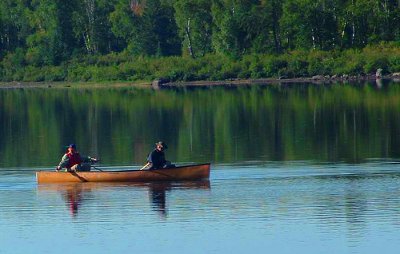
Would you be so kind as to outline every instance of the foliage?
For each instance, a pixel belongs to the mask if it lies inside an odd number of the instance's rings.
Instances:
[[[173,81],[219,80],[234,79],[284,78],[309,77],[316,75],[340,75],[347,74],[351,75],[368,74],[374,74],[378,68],[383,69],[384,73],[400,72],[400,51],[396,44],[384,44],[376,46],[369,46],[360,51],[351,49],[343,51],[296,50],[283,54],[255,54],[245,55],[238,59],[224,55],[208,54],[203,57],[194,58],[172,56],[159,58],[138,56],[134,57],[126,53],[103,55],[91,55],[74,59],[65,64],[58,66],[24,66],[24,51],[20,49],[4,58],[1,66],[3,70],[2,75],[2,81],[22,80],[28,81],[149,81],[158,78],[162,78]]]
[[[123,88],[107,89],[85,89],[63,88],[39,89],[0,89],[0,154],[0,164],[10,167],[33,165],[42,167],[52,165],[64,150],[63,145],[77,141],[80,151],[99,156],[106,165],[123,165],[142,164],[155,141],[159,139],[167,141],[171,149],[166,152],[171,161],[211,161],[217,163],[228,163],[242,161],[272,161],[314,160],[324,162],[335,161],[356,163],[361,160],[373,158],[400,158],[400,137],[398,133],[400,126],[400,84],[392,83],[379,88],[374,82],[347,86],[333,85],[284,86],[280,85],[241,87],[229,89],[217,87],[210,89],[165,89],[155,93],[148,89]],[[38,145],[52,149],[36,149]],[[38,161],[37,156],[44,159]],[[23,150],[27,153],[17,153]],[[168,59],[172,62],[177,59]]]
[[[395,0],[267,0],[243,0],[239,1],[223,0],[75,0],[68,1],[56,0],[3,0],[0,4],[0,81],[19,80],[33,81],[38,80],[148,80],[159,77],[165,77],[171,80],[186,80],[279,77],[301,77],[313,75],[321,75],[374,73],[377,68],[382,68],[386,73],[399,72],[399,59],[400,27],[395,25],[400,21],[399,1]]]
[[[182,52],[185,55],[191,55],[193,58],[197,56],[202,56],[211,51],[212,21],[212,16],[210,15],[211,1],[207,0],[177,0],[174,5],[175,11],[175,16],[176,24],[178,25],[180,37],[184,39],[182,44],[183,48]]]

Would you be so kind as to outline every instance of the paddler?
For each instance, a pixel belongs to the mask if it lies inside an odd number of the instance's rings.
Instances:
[[[164,150],[168,148],[167,144],[162,141],[160,141],[155,144],[156,145],[154,150],[150,153],[147,159],[147,164],[140,169],[143,170],[148,170],[155,169],[168,168],[175,167],[175,165],[171,164],[171,162],[166,160]]]
[[[68,171],[90,171],[91,163],[94,163],[98,161],[96,158],[94,158],[87,156],[82,157],[77,150],[75,144],[71,144],[67,146],[67,151],[63,156],[59,164],[56,168],[56,171],[59,171],[64,168]]]

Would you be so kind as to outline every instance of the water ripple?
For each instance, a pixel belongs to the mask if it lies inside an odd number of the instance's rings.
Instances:
[[[386,239],[400,241],[398,234],[400,227],[400,207],[399,170],[397,164],[389,163],[379,164],[323,166],[303,163],[291,165],[276,165],[262,167],[247,165],[214,165],[210,181],[196,182],[94,184],[90,183],[46,185],[37,185],[31,170],[0,175],[0,220],[4,232],[9,232],[8,236],[2,235],[4,241],[22,242],[30,240],[35,248],[43,250],[49,246],[32,240],[38,237],[54,241],[61,235],[66,242],[74,241],[84,250],[103,252],[92,243],[95,239],[104,243],[114,239],[114,248],[126,250],[120,239],[130,243],[134,237],[145,243],[146,248],[157,252],[164,248],[171,250],[170,242],[184,241],[187,249],[189,245],[199,247],[198,241],[208,242],[210,246],[204,247],[206,251],[221,250],[218,243],[232,242],[242,244],[262,243],[266,241],[273,243],[287,243],[287,239],[291,239],[291,246],[300,246],[305,243],[321,248],[345,245],[355,253],[374,253],[363,247],[373,240],[389,244]],[[146,243],[156,239],[163,239],[157,247]],[[134,250],[146,251],[135,244]],[[6,248],[11,248],[11,244],[5,244]]]

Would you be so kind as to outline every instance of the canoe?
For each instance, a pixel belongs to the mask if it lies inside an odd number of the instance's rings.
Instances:
[[[136,170],[114,171],[108,171],[70,172],[42,171],[36,172],[36,179],[39,184],[44,183],[80,182],[141,182],[164,181],[171,181],[194,180],[208,179],[210,174],[210,163],[205,164],[189,165],[166,169],[146,170]]]

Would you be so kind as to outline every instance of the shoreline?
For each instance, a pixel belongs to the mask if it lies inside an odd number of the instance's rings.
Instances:
[[[138,83],[115,81],[116,82],[70,82],[64,81],[56,82],[52,81],[48,82],[18,82],[14,81],[12,82],[0,82],[0,89],[33,89],[38,88],[43,89],[47,88],[64,89],[96,89],[117,88],[128,87],[147,88],[151,88],[151,82],[138,82]]]
[[[181,87],[202,87],[225,86],[236,86],[259,85],[309,83],[314,84],[328,84],[354,82],[381,82],[385,80],[400,82],[400,73],[394,73],[396,74],[385,75],[379,78],[374,75],[352,76],[343,75],[343,76],[332,77],[319,75],[311,77],[291,78],[272,78],[250,79],[234,79],[215,81],[179,81],[169,82],[164,79],[158,79],[151,82],[130,82],[126,81],[106,82],[69,82],[65,81],[57,82],[0,82],[0,89],[22,89],[45,88],[60,88],[64,89],[71,88],[77,88],[82,89],[86,88],[90,89],[107,88],[122,88],[127,87],[160,89],[164,88]]]

